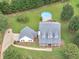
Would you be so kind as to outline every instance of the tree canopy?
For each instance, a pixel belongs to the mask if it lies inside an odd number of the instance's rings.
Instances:
[[[70,20],[74,14],[74,10],[72,6],[71,5],[67,3],[63,8],[61,14],[61,20]]]
[[[78,47],[74,44],[70,43],[65,46],[64,53],[66,57],[66,59],[78,59],[79,53],[79,51]]]
[[[79,16],[75,16],[70,20],[69,25],[68,27],[71,32],[77,31],[79,28]]]
[[[79,30],[78,30],[75,35],[73,39],[73,43],[77,45],[79,48]]]

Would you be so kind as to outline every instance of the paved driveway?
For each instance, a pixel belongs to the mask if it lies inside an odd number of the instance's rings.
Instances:
[[[3,51],[4,53],[6,49],[14,42],[13,38],[13,34],[12,29],[7,29],[9,30],[6,30],[3,40],[2,46],[1,55],[2,59],[3,59]]]

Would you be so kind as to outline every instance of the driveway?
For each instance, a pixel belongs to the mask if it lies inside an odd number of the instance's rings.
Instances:
[[[4,53],[6,49],[12,44],[13,44],[14,40],[13,39],[13,34],[12,29],[7,29],[9,30],[6,30],[3,40],[1,53],[1,58],[3,59],[3,51]]]

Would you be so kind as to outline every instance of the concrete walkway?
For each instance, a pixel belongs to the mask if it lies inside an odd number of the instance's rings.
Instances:
[[[39,48],[27,47],[18,45],[12,44],[14,46],[20,48],[31,50],[43,51],[47,51],[51,52],[52,50],[52,48]]]

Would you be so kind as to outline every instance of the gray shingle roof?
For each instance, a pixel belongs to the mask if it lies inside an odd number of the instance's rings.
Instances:
[[[50,44],[59,43],[60,39],[60,23],[56,22],[40,22],[39,27],[40,32],[39,43],[45,43]],[[49,33],[51,33],[52,38],[48,38]],[[45,33],[45,38],[43,38],[43,36]],[[57,38],[53,37],[55,36],[59,36]]]
[[[25,28],[21,30],[19,38],[20,39],[25,36],[26,36],[32,39],[37,36],[37,32],[36,32],[32,29],[28,27],[25,27]]]

